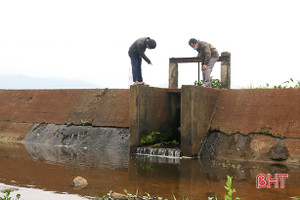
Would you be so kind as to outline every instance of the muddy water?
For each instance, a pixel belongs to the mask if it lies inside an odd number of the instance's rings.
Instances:
[[[290,199],[287,197],[300,196],[300,167],[295,165],[286,166],[272,163],[238,162],[221,160],[210,163],[197,160],[185,159],[176,159],[152,157],[137,155],[129,155],[128,152],[108,151],[91,151],[84,148],[73,149],[69,147],[52,147],[40,145],[27,145],[13,143],[9,144],[0,144],[0,183],[6,185],[31,189],[25,193],[39,194],[38,191],[45,195],[48,191],[52,191],[48,199],[87,199],[91,197],[101,196],[105,194],[110,190],[121,192],[125,189],[134,194],[137,189],[141,192],[147,192],[153,195],[162,196],[171,200],[172,191],[180,200],[184,196],[191,200],[204,199],[217,195],[218,199],[222,199],[226,193],[224,186],[226,179],[226,175],[233,176],[233,186],[237,191],[236,196],[249,200],[258,199],[270,200],[279,199]],[[282,189],[256,189],[256,175],[260,173],[288,173],[289,177],[286,183],[286,188]],[[87,179],[88,183],[88,187],[80,190],[72,188],[71,183],[76,176],[81,176]],[[64,193],[63,197],[57,197],[55,195]],[[20,193],[25,192],[24,188]],[[35,198],[27,198],[31,200]]]

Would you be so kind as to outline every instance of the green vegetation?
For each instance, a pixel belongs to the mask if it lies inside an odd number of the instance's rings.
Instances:
[[[107,196],[105,195],[100,198],[98,197],[96,197],[96,200],[102,200],[100,199],[105,200],[112,200],[115,198],[112,198],[112,194],[113,192],[111,189],[108,194],[107,192]]]
[[[124,189],[124,191],[129,199],[139,198],[138,197],[138,190],[136,190],[136,192],[137,193],[133,194],[128,193],[126,189]],[[148,193],[144,193],[148,196],[142,196],[144,197],[142,198],[147,200],[151,198],[150,194]]]
[[[221,81],[218,79],[213,79],[213,77],[210,77],[211,84],[213,88],[221,88]],[[194,80],[194,85],[197,86],[202,86],[203,84],[203,80],[199,81],[201,82],[195,81]]]
[[[300,196],[297,196],[293,197],[289,197],[289,198],[297,200],[300,200]]]
[[[92,126],[92,123],[88,121],[81,120],[81,125],[84,126]]]
[[[73,122],[69,123],[65,123],[66,126],[67,124],[67,127],[75,125],[72,123]]]
[[[232,186],[232,178],[234,178],[227,175],[227,181],[225,187],[224,185],[225,189],[229,192],[224,196],[224,200],[232,200],[233,196],[233,193],[237,192],[236,191],[236,190],[231,188]],[[239,200],[242,198],[236,197],[235,200]]]
[[[149,145],[158,143],[163,142],[171,142],[174,144],[178,144],[180,139],[180,135],[178,131],[169,130],[169,131],[162,133],[156,131],[152,131],[151,133],[147,135],[143,135],[141,138],[140,143],[142,145]]]
[[[10,197],[11,190],[6,190],[5,192],[7,193],[2,197],[0,197],[0,200],[16,200],[20,199],[21,195],[19,194],[17,194],[15,199],[12,199],[12,197]]]
[[[172,192],[173,198],[173,200],[176,200],[176,198],[174,194]],[[184,198],[183,196],[183,200],[189,200],[189,198]]]
[[[239,164],[236,165],[229,162],[231,161],[227,160],[225,164],[224,162],[221,163],[217,163],[216,160],[212,160],[213,169],[214,168],[217,166],[219,166],[223,168],[223,169],[227,168],[228,170],[229,168],[236,169],[240,169],[241,167],[241,165]]]
[[[135,200],[139,199],[140,200],[169,200],[162,197],[154,197],[149,194],[150,193],[145,193],[145,195],[140,195],[138,189],[135,194],[131,194],[125,189],[124,191],[129,199]],[[242,198],[237,197],[233,198],[233,194],[234,192],[235,194],[236,190],[232,188],[232,179],[234,178],[227,175],[227,181],[225,186],[224,186],[227,191],[227,193],[224,197],[224,200],[241,200]],[[109,196],[104,196],[100,199],[105,200],[114,200],[116,199],[112,198],[112,191],[110,191],[107,195]],[[177,200],[177,199],[173,193],[172,191],[173,200]],[[185,197],[183,197],[182,200],[189,200],[189,198]],[[291,197],[289,198],[296,199],[300,199],[299,197]],[[217,196],[215,196],[215,200],[217,200]],[[98,198],[97,196],[97,200],[100,200],[99,196]]]
[[[225,187],[224,185],[225,189],[229,192],[224,196],[224,200],[232,200],[233,198],[233,193],[237,192],[236,191],[235,189],[232,189],[232,179],[234,178],[227,175],[227,181]],[[235,200],[241,200],[241,198],[237,197],[236,196]],[[215,196],[215,200],[217,200],[217,196]]]
[[[300,88],[300,81],[296,80],[294,81],[291,77],[290,79],[286,81],[281,84],[276,86],[276,85],[272,87],[273,86],[269,86],[271,85],[267,83],[265,85],[261,85],[256,87],[251,84],[250,85],[249,87],[245,88],[246,89],[276,89],[293,88]]]
[[[143,135],[140,142],[141,145],[150,144],[152,144],[156,143],[160,141],[160,132],[158,132],[152,131],[151,133],[147,135]]]
[[[162,197],[154,197],[149,194],[146,191],[144,195],[141,194],[140,195],[138,190],[137,189],[135,194],[128,193],[128,192],[125,188],[124,191],[126,193],[127,199],[134,200],[169,200]],[[102,198],[96,197],[96,200],[118,200],[112,197],[113,191],[111,191],[106,195],[108,196],[104,195]],[[173,198],[173,200],[177,200],[174,194],[172,192]],[[189,200],[188,198],[184,198],[183,196],[183,200]]]

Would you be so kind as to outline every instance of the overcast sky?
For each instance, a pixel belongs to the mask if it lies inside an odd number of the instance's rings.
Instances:
[[[188,40],[193,37],[211,43],[220,53],[226,51],[231,52],[232,56],[231,67],[232,86],[246,87],[250,85],[262,85],[266,83],[277,85],[291,78],[300,80],[300,65],[299,61],[300,33],[299,23],[300,17],[300,0],[252,0],[248,1],[232,0],[194,0],[180,1],[174,0],[111,0],[107,1],[101,0],[0,0],[0,75],[17,74],[40,78],[53,77],[71,79],[82,79],[108,88],[128,88],[129,73],[131,67],[128,51],[131,44],[138,38],[149,36],[157,41],[157,49],[145,51],[153,65],[143,62],[142,66],[144,81],[153,86],[160,86],[168,84],[169,57],[195,57],[198,53],[188,46]],[[197,64],[179,64],[179,84],[192,85],[197,78]],[[220,64],[216,64],[211,76],[220,79]]]

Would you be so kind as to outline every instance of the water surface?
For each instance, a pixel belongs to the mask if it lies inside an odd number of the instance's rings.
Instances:
[[[43,199],[64,199],[68,200],[83,199],[104,195],[110,190],[122,193],[125,188],[131,193],[135,193],[137,189],[142,193],[147,192],[153,195],[160,196],[171,199],[172,191],[181,200],[183,196],[192,199],[205,199],[217,195],[218,199],[222,199],[227,191],[224,188],[227,175],[233,176],[233,186],[237,191],[236,196],[246,199],[262,199],[266,200],[281,199],[288,199],[293,196],[300,196],[300,167],[296,165],[282,165],[274,163],[241,162],[237,162],[226,160],[222,160],[210,162],[206,161],[201,162],[197,159],[161,158],[160,157],[129,154],[129,152],[110,150],[91,150],[84,148],[74,148],[63,146],[58,147],[50,146],[27,144],[6,143],[0,145],[0,182],[3,187],[22,187],[19,190],[24,200],[38,199],[41,197],[34,197],[26,198],[27,193],[35,194],[46,195]],[[288,173],[289,177],[286,183],[286,188],[282,189],[256,189],[256,176],[260,173]],[[88,182],[88,187],[79,190],[72,187],[72,180],[77,176],[83,176]],[[56,196],[60,194],[64,197]]]

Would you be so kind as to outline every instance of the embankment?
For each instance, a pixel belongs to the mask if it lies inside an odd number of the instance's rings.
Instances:
[[[183,86],[181,90],[177,90],[139,86],[132,86],[130,90],[122,89],[60,90],[0,90],[0,139],[5,140],[21,141],[48,144],[72,144],[79,140],[78,145],[84,146],[87,141],[94,142],[94,138],[104,141],[115,142],[114,149],[118,149],[118,144],[123,148],[136,147],[140,145],[141,138],[155,131],[162,133],[175,133],[178,127],[181,126],[181,148],[184,155],[194,155],[218,157],[229,159],[237,159],[277,161],[300,163],[300,89],[274,89],[240,90],[215,89],[192,86]],[[101,142],[92,144],[96,147]],[[84,140],[90,136],[91,140]],[[105,138],[102,134],[110,137]]]
[[[181,120],[182,130],[182,146],[186,154],[198,154],[201,148],[203,151],[201,155],[211,155],[231,159],[263,160],[299,163],[300,159],[300,89],[266,89],[244,90],[222,90],[189,86],[183,86],[182,91],[182,101],[187,100],[188,104],[182,104],[182,116]]]
[[[72,137],[81,137],[81,143],[83,137],[91,136],[91,138],[96,137],[94,132],[102,133],[107,135],[111,135],[111,139],[116,136],[110,131],[108,131],[104,128],[100,129],[95,127],[105,127],[114,128],[113,132],[120,133],[119,144],[127,143],[127,150],[129,145],[129,101],[130,91],[123,89],[91,89],[89,90],[0,90],[0,139],[5,140],[45,143],[49,144],[60,141],[61,145]],[[55,142],[53,138],[59,138]],[[125,133],[126,137],[122,137]]]

